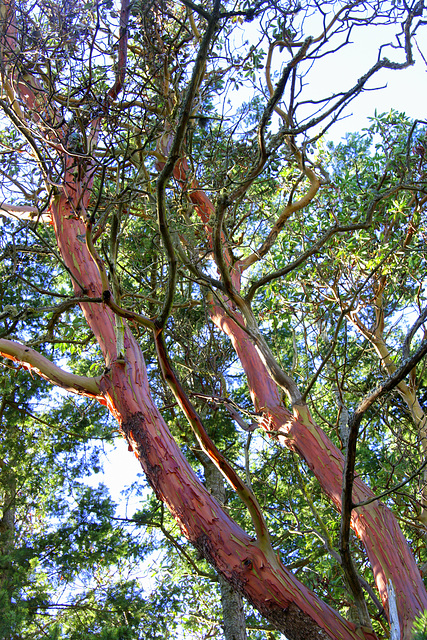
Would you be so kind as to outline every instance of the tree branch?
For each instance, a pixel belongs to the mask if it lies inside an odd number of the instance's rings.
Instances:
[[[127,57],[128,27],[130,8],[130,0],[122,0],[121,4],[120,23],[120,29],[118,49],[118,60],[115,83],[108,92],[107,97],[112,101],[114,101],[120,93],[122,89],[126,73]]]
[[[264,168],[269,155],[266,148],[264,136],[265,129],[274,111],[276,111],[278,103],[281,99],[291,72],[304,57],[311,42],[310,36],[302,45],[300,49],[285,68],[274,92],[270,81],[269,87],[270,91],[270,98],[266,106],[258,126],[257,139],[258,137],[258,156],[257,163],[250,172],[247,178],[228,198],[229,202],[233,202],[244,194]]]
[[[164,326],[172,308],[177,274],[177,261],[173,241],[169,229],[166,212],[165,192],[167,183],[172,174],[176,164],[180,158],[182,146],[190,117],[192,113],[194,99],[203,76],[210,44],[218,20],[220,4],[219,0],[215,0],[213,11],[211,15],[196,58],[190,82],[181,107],[175,134],[171,143],[167,159],[157,179],[156,185],[157,199],[157,213],[158,225],[167,254],[169,263],[168,288],[163,308],[158,321],[159,326]]]
[[[16,220],[24,221],[48,223],[52,222],[50,214],[41,214],[37,208],[38,207],[23,205],[14,205],[4,202],[0,204],[0,215]]]
[[[416,352],[409,358],[381,385],[374,390],[363,399],[351,417],[348,424],[348,441],[343,472],[342,509],[340,535],[340,551],[343,564],[355,590],[359,587],[355,576],[355,572],[350,553],[350,531],[351,513],[355,506],[352,497],[355,472],[356,450],[359,426],[364,415],[376,400],[395,388],[427,353],[427,340],[425,340]]]
[[[267,552],[272,550],[269,532],[256,497],[240,478],[223,455],[219,451],[208,435],[199,417],[188,398],[175,373],[169,360],[162,329],[154,332],[158,358],[163,377],[185,415],[200,445],[205,453],[233,488],[239,497],[248,509],[255,529],[260,548]]]
[[[12,341],[4,339],[0,339],[0,355],[17,363],[30,371],[33,371],[46,380],[70,392],[77,394],[103,400],[99,385],[101,376],[93,378],[73,374],[65,371],[53,363],[45,357],[33,349],[22,344]]]

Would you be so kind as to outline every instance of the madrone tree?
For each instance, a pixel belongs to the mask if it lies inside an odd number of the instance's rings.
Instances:
[[[377,119],[372,132],[329,151],[321,137],[363,91],[414,64],[418,33],[425,25],[423,2],[293,2],[123,1],[119,10],[110,2],[6,2],[1,3],[1,162],[5,257],[12,276],[40,295],[40,306],[9,305],[3,296],[1,355],[69,392],[96,400],[111,412],[158,498],[167,506],[182,533],[223,578],[289,639],[410,638],[414,620],[427,609],[427,596],[422,577],[426,561],[427,494],[425,460],[427,437],[422,398],[425,388],[424,358],[425,282],[426,125],[393,113]],[[370,66],[358,77],[338,77],[333,92],[318,95],[310,91],[310,77],[328,73],[328,62],[368,29],[385,36]],[[304,562],[302,549],[287,539],[302,525],[290,494],[302,494],[321,545],[318,582],[300,569],[317,561],[315,553]],[[197,462],[218,469],[235,492],[233,516],[224,506],[220,485],[207,491],[195,466]],[[278,494],[266,489],[281,474],[280,465],[287,470],[289,512],[297,525],[281,533]],[[23,276],[20,265],[29,251],[35,276],[38,260],[49,260],[52,277],[42,285]],[[257,482],[255,463],[269,446],[289,449],[288,457],[275,455],[263,482]],[[227,413],[235,431],[230,445],[225,446],[220,424]],[[6,541],[13,513],[3,507],[2,530]],[[179,431],[185,431],[178,406],[192,430],[179,447]],[[328,576],[330,563],[337,567],[334,586]],[[159,373],[170,391],[161,391]],[[150,356],[155,346],[157,366]]]

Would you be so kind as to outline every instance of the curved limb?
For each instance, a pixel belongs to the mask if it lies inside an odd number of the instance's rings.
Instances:
[[[56,365],[35,350],[25,345],[5,339],[0,339],[0,355],[13,361],[33,372],[53,384],[73,393],[94,398],[103,402],[103,396],[101,392],[99,384],[101,376],[93,378],[78,375],[67,372]]]

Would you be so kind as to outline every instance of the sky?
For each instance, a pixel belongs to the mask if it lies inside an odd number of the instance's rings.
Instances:
[[[336,142],[348,132],[358,132],[369,124],[369,118],[374,116],[375,110],[379,113],[388,112],[392,108],[414,119],[427,120],[427,66],[423,61],[419,52],[415,48],[414,55],[417,64],[404,70],[381,69],[369,82],[367,86],[370,89],[384,87],[375,91],[365,91],[352,102],[344,113],[345,117],[335,124],[328,133],[328,137]],[[327,95],[329,91],[351,86],[376,62],[379,43],[383,40],[386,30],[380,26],[367,31],[355,44],[343,49],[334,60],[326,58],[320,65],[321,72],[310,82],[318,85],[319,95]],[[393,60],[394,53],[390,48],[383,54]],[[427,59],[427,46],[424,45],[424,54]]]
[[[376,108],[378,113],[388,112],[392,108],[414,119],[426,119],[427,87],[427,39],[421,37],[426,34],[421,29],[419,36],[413,47],[414,66],[401,70],[382,69],[369,80],[366,86],[367,90],[357,97],[343,113],[341,119],[327,132],[327,137],[338,143],[346,133],[359,131],[370,124],[368,118],[373,117]],[[381,49],[381,58],[385,57],[394,62],[404,62],[403,52],[394,48],[397,44],[396,31],[400,28],[378,25],[369,28],[353,29],[349,43],[337,52],[316,61],[312,69],[308,72],[305,86],[301,95],[297,100],[318,100],[350,89],[377,61],[380,47],[386,43],[392,44]],[[243,23],[239,36],[243,40],[247,40],[249,44],[258,44],[260,37],[259,25]],[[277,46],[273,54],[272,71],[280,71],[281,67],[289,62],[289,52],[284,48],[282,53]],[[306,18],[304,37],[311,35],[316,38],[322,31],[322,23],[315,17]],[[236,95],[242,101],[249,100],[251,91],[240,87]],[[335,47],[342,42],[342,36],[337,35],[333,41]],[[267,51],[265,39],[261,44],[262,50]],[[309,104],[307,113],[312,113],[313,105]],[[301,72],[303,63],[297,68]]]

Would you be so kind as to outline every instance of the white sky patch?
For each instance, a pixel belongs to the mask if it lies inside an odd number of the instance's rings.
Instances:
[[[123,437],[118,437],[115,441],[113,445],[104,445],[104,451],[105,457],[102,461],[103,467],[103,471],[93,475],[85,479],[85,483],[91,487],[96,487],[101,483],[105,484],[108,488],[113,500],[117,505],[117,517],[131,518],[141,506],[141,502],[150,491],[148,487],[143,493],[146,495],[124,495],[128,487],[136,482],[146,484],[141,465],[132,452],[128,451],[128,446]]]

